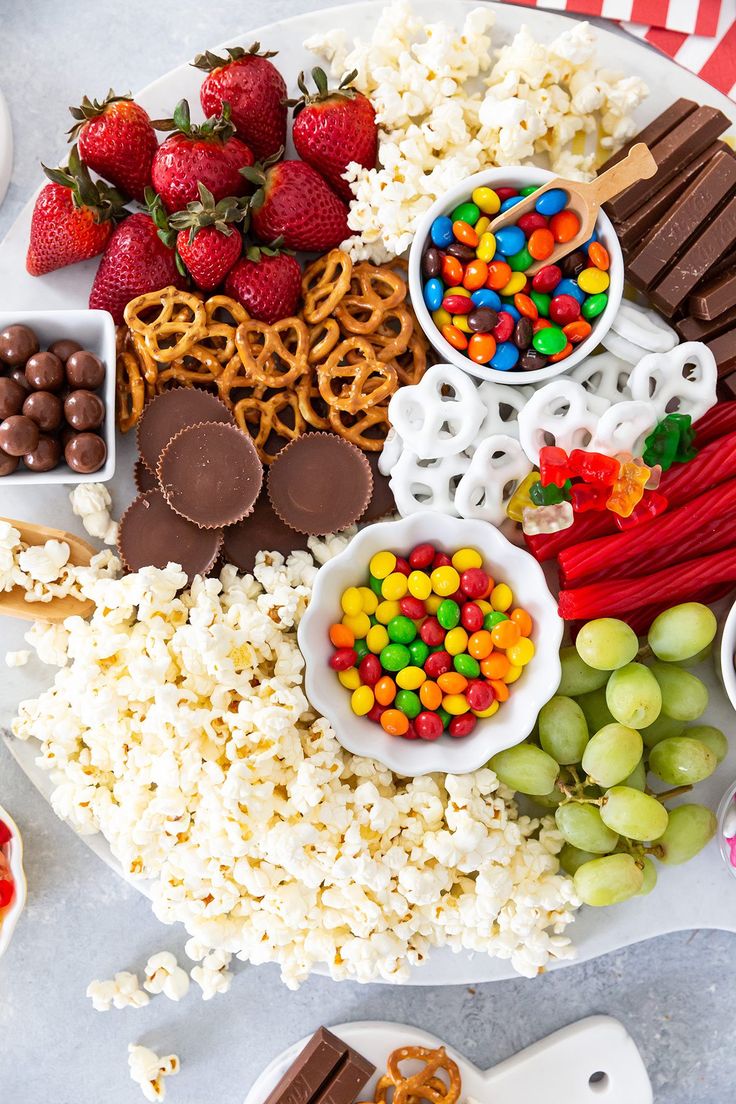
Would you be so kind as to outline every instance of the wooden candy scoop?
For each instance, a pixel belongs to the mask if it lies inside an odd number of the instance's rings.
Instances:
[[[657,171],[658,165],[646,144],[637,143],[632,147],[627,156],[602,174],[589,182],[572,181],[561,178],[554,178],[495,218],[488,227],[493,233],[518,221],[520,216],[533,211],[540,196],[553,189],[563,189],[568,195],[567,207],[575,212],[580,220],[580,229],[573,239],[556,245],[549,257],[535,262],[524,271],[531,276],[542,267],[556,263],[563,257],[573,252],[591,237],[601,205],[617,195],[639,180],[652,177]]]
[[[27,602],[24,597],[25,591],[18,586],[11,590],[0,593],[0,614],[31,621],[62,622],[66,617],[75,616],[88,617],[95,608],[91,599],[80,600],[73,597],[53,598],[48,602]],[[88,542],[68,532],[10,518],[0,518],[18,530],[23,541],[29,545],[43,545],[49,540],[65,541],[70,547],[70,563],[76,566],[87,566],[97,552]]]

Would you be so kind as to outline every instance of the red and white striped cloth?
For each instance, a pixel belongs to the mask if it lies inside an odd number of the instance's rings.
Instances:
[[[510,0],[519,5],[608,18],[620,22],[624,29],[665,53],[683,67],[696,74],[726,95],[736,98],[736,0]]]

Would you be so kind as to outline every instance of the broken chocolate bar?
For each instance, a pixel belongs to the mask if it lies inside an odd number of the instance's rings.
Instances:
[[[691,100],[680,98],[658,116],[639,133],[626,142],[618,151],[610,156],[598,169],[599,174],[605,171],[621,161],[636,143],[645,143],[651,148],[688,116],[696,110],[697,104]]]
[[[683,341],[705,341],[717,336],[724,331],[736,328],[736,305],[712,320],[705,320],[693,317],[683,318],[675,322],[675,328]]]
[[[697,318],[709,321],[716,319],[736,305],[736,268],[714,276],[701,286],[688,300],[688,308],[691,314]]]
[[[375,1071],[375,1067],[358,1053],[324,1027],[320,1027],[306,1045],[269,1095],[263,1104],[351,1104]]]
[[[720,211],[717,218],[704,225],[702,233],[678,259],[676,264],[655,286],[649,293],[652,303],[667,317],[672,317],[682,303],[691,293],[697,284],[708,271],[736,243],[736,198],[731,198]]]
[[[706,343],[707,348],[712,352],[715,358],[719,378],[726,377],[736,370],[736,328],[725,332]]]

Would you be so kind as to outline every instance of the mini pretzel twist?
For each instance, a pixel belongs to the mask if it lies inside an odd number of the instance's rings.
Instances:
[[[384,317],[375,330],[370,335],[371,344],[378,350],[377,356],[379,360],[386,362],[392,361],[408,349],[414,330],[414,322],[408,309],[403,303],[386,311]]]
[[[281,320],[272,325],[252,319],[239,325],[235,337],[237,350],[246,376],[253,382],[273,388],[291,387],[308,369],[307,361],[309,342],[306,325],[301,319],[293,317]]]
[[[374,333],[384,319],[386,312],[395,308],[404,301],[407,291],[406,283],[398,274],[387,267],[377,267],[366,263],[362,263],[353,269],[350,292],[342,298],[334,313],[342,328],[350,333],[362,335]]]
[[[153,359],[161,363],[169,363],[182,357],[189,347],[205,333],[207,320],[204,302],[199,296],[169,286],[159,291],[146,293],[135,298],[128,303],[124,312],[126,324],[133,333],[142,335],[148,350]],[[143,317],[153,312],[152,317]]]
[[[339,303],[350,289],[353,267],[351,259],[348,254],[339,249],[333,249],[327,254],[317,259],[306,268],[302,278],[303,314],[305,321],[311,324],[322,322],[332,314]]]
[[[376,359],[370,342],[360,336],[343,340],[331,353],[324,365],[318,367],[319,392],[330,407],[353,415],[360,411],[383,403],[393,394],[398,384],[398,376],[395,368]]]
[[[324,361],[340,340],[342,335],[338,323],[332,318],[328,318],[310,327],[309,334],[309,342],[310,350],[308,356],[308,364],[313,365],[320,364]]]
[[[137,358],[132,351],[122,350],[118,355],[116,363],[116,399],[117,421],[118,427],[121,433],[127,433],[136,425],[142,414],[146,398],[146,390],[144,381]]]
[[[369,452],[380,452],[390,427],[386,406],[378,405],[359,411],[356,415],[351,415],[334,407],[329,407],[328,416],[331,429],[364,451]]]
[[[240,324],[249,320],[250,316],[245,308],[240,302],[226,295],[212,295],[205,302],[205,309],[208,328],[214,323],[222,322],[235,328]],[[229,320],[221,317],[223,313],[229,316]]]
[[[240,399],[233,407],[233,414],[240,429],[249,432],[263,464],[270,464],[286,442],[293,440],[302,435],[306,429],[305,421],[301,413],[297,396],[291,391],[280,391],[265,400],[254,395]],[[272,449],[274,436],[280,443],[277,448]],[[292,417],[287,421],[284,416],[288,411]]]
[[[295,386],[296,395],[300,411],[306,423],[313,428],[326,431],[330,429],[329,408],[322,398],[317,384],[312,374],[302,376]]]
[[[392,1104],[408,1104],[409,1100],[423,1100],[433,1104],[456,1104],[459,1098],[462,1084],[458,1066],[447,1054],[444,1047],[434,1049],[408,1046],[396,1049],[389,1057],[387,1064],[387,1072],[396,1085]],[[402,1077],[399,1066],[403,1060],[418,1060],[426,1062],[424,1068],[420,1071],[407,1077]],[[449,1084],[445,1083],[437,1074],[442,1071],[446,1076]]]

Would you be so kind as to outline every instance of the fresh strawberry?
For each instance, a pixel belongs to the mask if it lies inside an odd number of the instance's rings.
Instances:
[[[240,302],[253,318],[272,324],[280,319],[293,316],[299,304],[301,292],[301,269],[295,258],[288,253],[267,247],[250,247],[245,256],[237,262],[228,275],[225,284],[225,293]]]
[[[216,204],[213,196],[204,185],[199,184],[199,200],[189,203],[185,211],[174,212],[168,220],[170,228],[176,233],[176,249],[194,282],[202,290],[211,291],[222,282],[241,254],[243,242],[240,231],[233,225],[246,217],[248,207],[234,197],[229,197]]]
[[[76,122],[69,132],[70,139],[77,139],[81,158],[89,168],[136,200],[143,201],[145,189],[151,184],[151,165],[158,146],[158,140],[148,115],[129,95],[116,96],[111,88],[103,102],[91,101],[85,96],[80,107],[73,107],[69,109]]]
[[[227,197],[243,195],[248,189],[248,183],[239,170],[254,164],[254,157],[249,147],[235,136],[235,129],[230,119],[230,107],[225,103],[221,115],[209,118],[205,123],[197,126],[191,124],[189,106],[185,99],[177,105],[172,120],[158,120],[153,125],[158,129],[176,131],[158,147],[152,166],[152,184],[169,212],[181,210],[190,202],[198,199],[198,183],[203,183],[213,195],[216,202]]]
[[[297,83],[303,96],[294,103],[293,139],[298,155],[324,176],[339,195],[349,202],[352,197],[350,185],[342,178],[348,165],[354,162],[368,169],[375,167],[377,154],[377,128],[374,109],[368,99],[351,86],[358,72],[347,73],[336,90],[329,90],[326,74],[320,67],[311,70],[317,91],[310,94],[302,72]]]
[[[122,324],[124,308],[129,301],[139,295],[172,285],[180,289],[186,286],[186,277],[178,270],[175,251],[164,243],[159,233],[159,228],[151,214],[141,212],[132,215],[116,229],[111,238],[97,272],[89,297],[89,309],[103,309],[111,313],[116,324]]]
[[[206,115],[216,115],[222,111],[225,103],[229,104],[237,134],[251,147],[257,159],[262,160],[273,156],[285,146],[287,119],[287,89],[281,74],[269,59],[276,54],[272,52],[260,53],[260,43],[254,43],[247,51],[240,47],[226,49],[224,58],[210,52],[196,56],[193,65],[208,73],[200,89],[200,101]]]
[[[279,237],[288,249],[312,252],[324,252],[336,246],[350,235],[347,220],[347,206],[332,190],[324,179],[314,168],[302,161],[284,160],[270,166],[266,164],[244,169],[242,175],[259,187],[251,198],[251,222],[254,233],[261,241],[270,242]]]
[[[123,206],[125,199],[115,190],[100,182],[93,182],[86,167],[82,164],[76,144],[70,152],[68,164],[65,168],[51,169],[44,167],[44,171],[51,182],[43,187],[36,200],[32,218],[26,268],[31,275],[38,276],[98,255],[103,252],[113,231],[114,221],[128,214]]]

